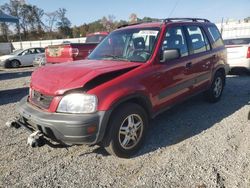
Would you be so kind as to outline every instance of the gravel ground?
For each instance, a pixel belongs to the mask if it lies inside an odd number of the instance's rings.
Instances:
[[[0,170],[0,187],[197,187],[201,188],[210,187],[250,187],[250,123],[247,119],[247,115],[250,109],[249,105],[250,97],[250,76],[244,75],[229,75],[222,99],[219,103],[211,104],[204,101],[202,96],[198,96],[179,105],[160,115],[151,122],[151,127],[148,133],[146,143],[138,155],[131,159],[121,159],[108,155],[105,150],[96,146],[89,147],[85,145],[66,148],[57,147],[53,148],[47,145],[39,148],[31,148],[26,145],[26,141],[28,134],[25,130],[5,127],[5,122],[10,118],[16,115],[15,108],[18,101],[28,93],[30,75],[33,68],[21,68],[23,69],[0,70]]]

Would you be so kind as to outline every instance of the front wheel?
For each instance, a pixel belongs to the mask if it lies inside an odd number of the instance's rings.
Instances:
[[[18,68],[20,66],[20,62],[17,60],[12,60],[10,63],[11,68]]]
[[[216,102],[220,100],[224,87],[225,83],[225,75],[221,72],[216,72],[214,76],[213,82],[212,83],[209,89],[209,90],[205,91],[207,92],[205,93],[207,98],[209,102]]]
[[[136,104],[132,103],[128,103],[116,109],[117,110],[111,117],[109,128],[110,129],[106,139],[108,139],[107,146],[104,148],[111,154],[120,157],[124,158],[128,158],[135,154],[138,151],[142,144],[145,136],[148,125],[148,119],[147,114],[144,109],[140,106]]]

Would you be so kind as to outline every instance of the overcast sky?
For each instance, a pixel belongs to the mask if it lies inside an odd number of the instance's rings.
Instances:
[[[158,18],[177,17],[198,17],[210,19],[213,22],[220,22],[222,18],[226,19],[230,18],[235,19],[242,19],[250,16],[250,0],[91,0],[93,1],[85,0],[26,0],[27,3],[33,4],[41,8],[46,12],[50,12],[58,9],[59,8],[63,8],[67,9],[67,16],[70,20],[73,25],[80,25],[84,23],[88,23],[96,20],[108,15],[114,15],[117,20],[123,19],[128,20],[130,13],[136,13],[139,18],[148,17]],[[0,0],[0,5],[1,5],[9,0]]]

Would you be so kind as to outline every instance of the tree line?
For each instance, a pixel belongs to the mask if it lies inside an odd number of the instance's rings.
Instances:
[[[6,3],[0,6],[0,12],[2,12],[19,18],[19,26],[15,24],[5,23],[0,23],[0,31],[2,31],[2,35],[0,35],[0,42],[15,41],[19,41],[18,29],[20,32],[20,36],[23,41],[28,40],[40,40],[53,39],[70,38],[85,37],[89,33],[100,31],[107,31],[109,32],[121,25],[125,25],[131,23],[150,21],[156,21],[160,19],[145,17],[141,19],[134,13],[130,14],[127,20],[116,20],[115,16],[111,15],[105,16],[100,19],[90,23],[85,23],[79,26],[72,26],[72,25],[66,14],[67,10],[64,8],[60,8],[57,10],[50,12],[46,12],[42,9],[34,5],[25,3],[25,0],[10,0],[9,3]],[[250,16],[244,20],[249,23]]]
[[[146,17],[140,20],[134,12],[129,16],[128,20],[116,20],[115,16],[111,15],[105,16],[100,19],[90,23],[85,23],[79,26],[72,26],[71,21],[66,17],[67,10],[64,8],[60,8],[52,12],[46,12],[42,9],[34,5],[25,3],[25,1],[15,0],[10,0],[9,3],[6,3],[0,6],[0,11],[9,15],[19,18],[19,25],[11,23],[0,23],[0,27],[2,34],[0,37],[0,42],[15,41],[19,40],[18,30],[20,30],[21,39],[24,41],[27,40],[40,40],[51,39],[72,38],[83,37],[87,34],[99,31],[107,31],[109,32],[121,25],[132,23],[139,21],[151,21],[154,19]]]

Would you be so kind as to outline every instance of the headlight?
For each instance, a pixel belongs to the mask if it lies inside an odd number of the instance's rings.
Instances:
[[[65,95],[61,100],[57,109],[57,112],[74,113],[92,113],[96,111],[97,105],[97,97],[94,95],[85,94],[81,93],[73,93],[71,94]]]

